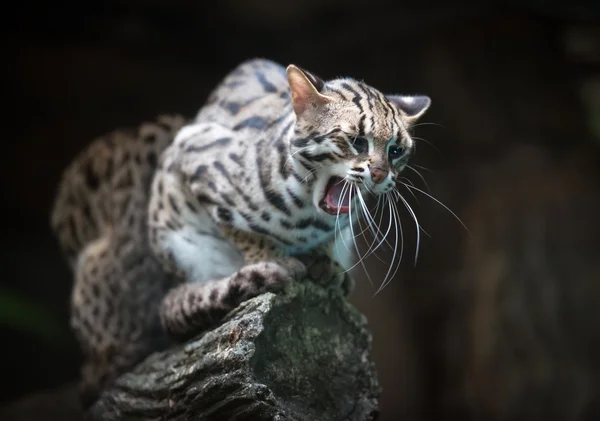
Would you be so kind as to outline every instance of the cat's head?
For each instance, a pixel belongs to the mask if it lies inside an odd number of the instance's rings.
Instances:
[[[395,186],[398,175],[407,165],[407,161],[414,149],[414,142],[407,130],[430,107],[430,99],[426,96],[411,96],[385,95],[362,82],[347,78],[336,79],[325,82],[314,75],[291,64],[287,69],[287,76],[290,88],[292,105],[296,116],[295,130],[291,144],[292,161],[300,174],[313,180],[313,204],[325,212],[334,215],[348,213],[355,202],[357,188],[363,194],[372,194],[376,196],[390,192]]]

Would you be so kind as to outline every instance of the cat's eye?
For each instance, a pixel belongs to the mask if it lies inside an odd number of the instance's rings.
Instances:
[[[359,154],[361,153],[368,152],[368,142],[365,138],[357,137],[352,140],[352,145]]]
[[[405,148],[401,146],[399,146],[391,145],[388,150],[388,154],[390,159],[393,160],[397,159],[403,156],[405,152]]]

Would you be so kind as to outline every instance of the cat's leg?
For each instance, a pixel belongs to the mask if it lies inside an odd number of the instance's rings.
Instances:
[[[163,324],[169,333],[178,336],[187,336],[206,328],[218,321],[228,312],[245,300],[269,291],[276,292],[292,281],[303,278],[306,272],[305,266],[295,258],[277,255],[276,248],[269,245],[266,239],[243,233],[238,233],[231,238],[237,249],[241,250],[245,264],[231,275],[206,281],[185,282],[171,290],[164,299],[161,306],[161,316]],[[198,246],[198,256],[202,256],[202,250],[206,250],[207,243]]]
[[[339,260],[339,256],[334,249],[335,246],[328,245],[317,248],[309,254],[298,256],[298,259],[304,263],[307,268],[307,278],[311,281],[326,288],[340,288],[346,297],[351,293],[354,287],[354,281],[349,272],[350,265],[345,266]]]
[[[160,269],[156,261],[144,250],[123,238],[115,239],[110,235],[106,235],[88,244],[79,255],[75,268],[75,283],[71,298],[71,325],[83,351],[85,360],[81,375],[80,388],[82,403],[87,407],[93,402],[102,388],[111,382],[120,374],[136,363],[155,347],[165,346],[169,338],[161,331],[157,308],[167,288],[165,275]]]

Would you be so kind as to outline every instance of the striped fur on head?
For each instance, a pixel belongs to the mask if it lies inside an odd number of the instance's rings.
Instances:
[[[391,191],[394,187],[396,178],[406,165],[415,145],[408,128],[430,107],[430,99],[426,96],[408,96],[386,95],[364,83],[350,78],[342,78],[324,82],[314,75],[290,64],[287,69],[293,107],[297,119],[293,138],[290,146],[297,172],[306,176],[312,173],[316,180],[313,201],[317,206],[331,177],[339,177],[360,185],[361,190],[377,195]]]

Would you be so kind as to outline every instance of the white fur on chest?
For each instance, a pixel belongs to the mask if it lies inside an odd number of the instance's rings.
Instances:
[[[220,235],[214,221],[207,212],[194,213],[185,208],[180,219],[184,223],[182,228],[176,231],[170,231],[163,240],[164,246],[172,251],[178,267],[186,273],[186,278],[195,281],[206,281],[229,276],[241,268],[244,263],[243,258],[239,250]]]
[[[164,240],[166,246],[172,250],[178,267],[186,273],[186,278],[195,281],[205,281],[222,278],[232,274],[242,267],[243,263],[243,259],[239,251],[222,239],[205,235],[200,235],[191,227],[185,227],[176,232],[171,231]]]

